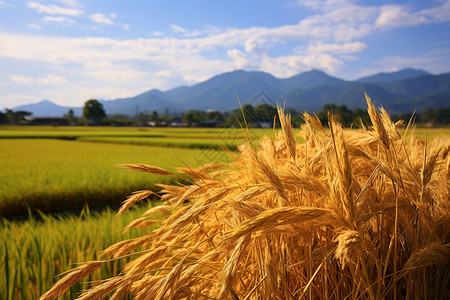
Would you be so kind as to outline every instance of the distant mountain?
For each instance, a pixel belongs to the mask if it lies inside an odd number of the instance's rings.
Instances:
[[[65,114],[67,114],[70,109],[73,109],[75,116],[80,116],[82,113],[82,108],[78,107],[70,107],[60,106],[48,100],[42,100],[41,102],[18,106],[13,109],[15,111],[28,111],[33,113],[33,116],[62,116]]]
[[[323,85],[328,86],[333,86],[342,85],[346,83],[344,80],[329,76],[329,75],[321,71],[313,69],[313,70],[307,72],[301,73],[295,76],[286,79],[280,80],[282,83],[282,90],[286,91],[298,89],[307,89],[312,88]]]
[[[279,97],[286,91],[298,89],[313,88],[322,85],[338,85],[345,84],[347,81],[332,77],[323,72],[316,70],[309,71],[286,79],[279,79],[270,74],[263,72],[238,70],[231,72],[225,73],[215,76],[208,80],[190,87],[183,87],[174,89],[166,92],[166,99],[170,99],[172,103],[182,103],[184,107],[188,108],[205,109],[212,109],[224,111],[238,107],[238,98],[242,104],[252,102],[262,90],[271,97],[273,101],[285,101]]]
[[[279,88],[279,79],[267,73],[261,72],[249,72],[241,70],[236,71],[228,72],[215,76],[208,80],[189,87],[182,87],[167,91],[166,96],[172,103],[180,103],[184,109],[204,109],[202,110],[212,109],[224,111],[239,107],[238,98],[242,103],[246,103],[254,98],[262,91],[274,97],[283,91]]]
[[[358,82],[371,83],[390,83],[395,81],[413,78],[424,75],[431,75],[425,71],[416,69],[408,68],[399,71],[386,73],[380,73],[373,75],[361,78],[357,80]]]
[[[155,110],[159,112],[164,112],[166,109],[172,112],[177,111],[181,111],[181,109],[174,104],[170,103],[163,99],[164,93],[158,90],[154,89],[132,97],[128,98],[124,98],[113,100],[100,100],[105,110],[108,115],[120,114],[132,116],[140,112],[145,112],[150,113]]]
[[[151,113],[154,109],[160,113],[168,112],[184,112],[190,109],[228,111],[238,108],[240,103],[258,105],[262,94],[266,98],[262,101],[269,101],[273,104],[286,102],[286,107],[299,110],[318,111],[326,104],[333,103],[339,105],[345,105],[351,109],[365,107],[364,95],[366,91],[377,106],[383,106],[392,113],[411,112],[415,110],[420,111],[430,108],[450,107],[450,73],[435,75],[429,74],[422,70],[406,69],[401,71],[389,73],[382,73],[360,79],[356,81],[347,81],[330,76],[319,70],[305,72],[289,78],[281,79],[264,72],[238,70],[217,75],[203,82],[190,86],[182,86],[166,91],[153,89],[133,97],[110,100],[101,100],[107,114],[123,114],[131,116],[141,112]],[[62,107],[46,100],[38,103],[16,107],[14,110],[24,110],[31,111],[36,116],[60,116],[66,113],[71,107]],[[76,115],[81,115],[82,108],[73,108]]]
[[[409,79],[402,80],[393,82],[382,86],[393,93],[408,97],[412,96],[416,96],[437,93],[445,93],[450,94],[450,72],[445,74],[437,75],[425,75]]]
[[[284,94],[283,98],[288,99],[287,106],[302,111],[319,111],[326,104],[332,103],[338,105],[345,105],[349,108],[352,109],[365,107],[365,101],[364,94],[366,91],[373,101],[378,106],[388,107],[393,110],[397,111],[396,105],[394,105],[395,95],[375,84],[368,83],[348,82],[338,86],[323,85],[308,89],[297,89]]]

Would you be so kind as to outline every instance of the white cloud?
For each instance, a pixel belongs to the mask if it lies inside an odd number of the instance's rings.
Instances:
[[[76,0],[58,0],[58,2],[62,3],[68,6],[75,7],[80,7],[80,5],[78,1]]]
[[[58,85],[56,86],[63,85],[69,82],[68,81],[68,80],[60,76],[55,75],[53,74],[49,74],[48,76],[36,79],[31,77],[19,75],[8,75],[8,77],[12,82],[19,83],[35,83],[49,85]]]
[[[50,16],[45,16],[42,20],[45,22],[57,22],[75,23],[75,21],[69,18],[62,16],[54,16],[56,17]]]
[[[83,63],[83,74],[92,78],[98,81],[110,83],[117,82],[122,82],[139,81],[143,82],[149,78],[149,72],[143,72],[129,66],[105,60],[90,60]]]
[[[32,102],[36,102],[37,98],[36,96],[27,94],[12,93],[8,94],[2,95],[2,106],[8,108],[13,108],[20,105],[28,104]],[[43,99],[45,98],[40,98]]]
[[[185,33],[188,31],[182,27],[175,24],[173,24],[170,26],[173,32],[176,33]]]
[[[341,44],[332,44],[319,42],[315,44],[308,46],[307,52],[316,53],[351,53],[358,52],[366,48],[366,44],[365,44],[361,42],[345,43]]]
[[[29,83],[34,82],[34,79],[30,77],[19,75],[8,75],[8,77],[12,82],[21,83]]]
[[[40,84],[46,84],[55,85],[59,86],[68,83],[68,80],[60,76],[54,75],[55,74],[50,74],[46,77],[37,79],[36,82]]]
[[[0,1],[0,8],[4,8],[8,7],[8,3],[4,2],[5,1]]]
[[[354,1],[344,0],[299,0],[298,3],[299,5],[309,7],[315,10],[326,11],[330,11],[347,6],[352,5]]]
[[[248,69],[253,67],[253,64],[250,56],[237,49],[232,49],[227,51],[227,55],[231,58],[233,59],[235,68],[238,69]]]
[[[441,6],[434,7],[420,11],[420,15],[428,18],[433,22],[446,22],[450,21],[450,0],[446,0],[445,2],[444,0]]]
[[[223,30],[218,27],[214,26],[205,26],[204,28],[196,30],[188,31],[187,30],[184,34],[185,37],[195,37],[206,36],[210,35],[217,34],[223,31]]]
[[[104,15],[105,14],[99,13],[94,14],[90,15],[90,20],[96,23],[100,24],[113,25],[113,21],[109,18]]]
[[[258,41],[258,39],[254,38],[250,38],[246,40],[244,44],[245,46],[245,50],[249,53],[251,53],[257,56],[262,56],[267,54],[268,50],[265,45],[264,41]]]
[[[128,24],[122,24],[122,26],[125,30],[129,30],[130,29],[130,25]]]
[[[167,78],[174,78],[177,76],[172,72],[174,71],[166,70],[160,70],[162,71],[155,72],[154,75],[158,77]]]
[[[28,1],[27,6],[39,12],[40,13],[52,14],[65,15],[70,16],[77,17],[85,13],[82,10],[73,8],[66,8],[51,4],[52,5],[44,5],[37,2],[29,2]]]
[[[381,11],[378,17],[375,22],[375,26],[413,26],[421,24],[427,22],[427,18],[409,12],[407,7],[403,5],[389,5],[381,7]]]
[[[294,55],[282,56],[274,58],[267,57],[263,59],[261,66],[261,70],[268,72],[278,77],[288,77],[293,76],[301,72],[309,70],[314,68],[324,70],[329,73],[334,73],[343,63],[339,60],[327,54],[320,54],[316,55],[312,55],[302,56],[300,55],[296,56]]]

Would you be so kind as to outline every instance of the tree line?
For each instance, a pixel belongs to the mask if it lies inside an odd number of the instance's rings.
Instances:
[[[256,105],[246,104],[241,107],[230,112],[206,111],[191,109],[184,113],[171,114],[167,113],[160,115],[157,111],[147,112],[141,112],[132,117],[124,115],[107,115],[101,103],[95,99],[90,99],[84,103],[82,117],[75,116],[73,110],[69,110],[64,116],[70,124],[83,125],[100,125],[123,126],[142,125],[167,126],[172,123],[181,126],[202,127],[228,127],[232,126],[265,127],[279,126],[276,106],[265,103]],[[366,110],[360,108],[350,109],[345,105],[326,104],[316,115],[323,125],[327,126],[327,113],[332,112],[339,121],[347,128],[361,123],[370,125],[370,119]],[[450,108],[440,108],[438,109],[430,109],[412,114],[399,114],[390,116],[396,121],[402,119],[407,121],[413,116],[417,124],[442,125],[450,125]],[[4,113],[0,111],[0,123],[7,124],[21,124],[27,116],[31,116],[32,112],[22,111],[14,111],[6,108]],[[303,122],[303,111],[290,109],[284,111],[291,114],[293,126],[299,127]]]

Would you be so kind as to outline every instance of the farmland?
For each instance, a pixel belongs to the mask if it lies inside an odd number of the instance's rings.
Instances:
[[[128,171],[117,166],[123,163],[143,163],[173,170],[186,164],[190,166],[197,166],[207,162],[226,162],[230,159],[219,146],[225,146],[231,150],[246,140],[240,129],[128,128],[88,127],[0,127],[0,215],[15,219],[19,216],[21,220],[3,221],[1,235],[4,242],[0,249],[0,258],[3,263],[0,278],[0,299],[21,299],[34,298],[49,288],[55,275],[71,268],[73,263],[98,259],[98,251],[117,241],[139,236],[139,230],[131,230],[124,234],[119,230],[145,210],[146,205],[125,213],[120,219],[114,218],[114,212],[110,209],[92,213],[87,209],[82,210],[86,203],[92,208],[110,205],[116,207],[133,191],[147,189],[158,190],[157,183],[168,183],[176,178]],[[415,134],[420,137],[431,139],[437,136],[450,134],[450,129],[426,129],[418,128]],[[92,275],[91,280],[113,276],[119,267],[113,264],[109,267]],[[27,217],[28,207],[53,214],[53,216],[41,215],[40,221]],[[253,129],[249,131],[255,140],[265,134],[273,137],[273,130]],[[71,299],[86,283],[72,287],[66,299]],[[78,212],[75,214],[54,214],[60,211]]]
[[[122,229],[132,220],[137,218],[146,210],[146,205],[133,210],[126,211],[119,219],[115,217],[115,211],[108,209],[98,212],[91,212],[86,208],[79,214],[51,216],[42,215],[43,220],[38,222],[31,218],[25,222],[0,221],[1,230],[0,235],[2,242],[0,246],[0,299],[36,299],[43,293],[50,288],[57,275],[73,267],[75,263],[91,260],[96,260],[100,258],[100,251],[115,242],[139,236],[141,232],[137,230],[131,230],[123,233]],[[116,274],[122,265],[117,262],[112,262],[104,269],[94,274],[70,290],[64,299],[74,299],[79,291],[88,287],[88,281],[97,280]]]
[[[27,213],[27,206],[49,212],[65,209],[79,210],[86,202],[94,206],[109,204],[117,205],[131,192],[138,189],[155,189],[155,183],[166,183],[173,179],[156,176],[131,173],[118,167],[121,163],[145,163],[169,168],[182,167],[183,163],[194,166],[212,158],[218,160],[227,160],[226,153],[219,147],[224,146],[231,150],[244,141],[242,134],[235,131],[192,129],[157,129],[92,127],[1,127],[0,132],[0,166],[2,170],[0,174],[0,216],[11,216]]]
[[[3,242],[0,246],[0,299],[34,299],[50,288],[55,276],[71,268],[76,263],[100,258],[99,251],[120,240],[138,236],[136,229],[122,233],[122,229],[132,220],[137,218],[148,206],[144,205],[126,212],[119,218],[114,217],[116,209],[107,208],[97,212],[90,212],[85,204],[92,208],[108,205],[116,207],[133,191],[147,189],[157,190],[156,183],[168,183],[175,178],[127,171],[117,165],[125,163],[143,163],[173,169],[187,165],[196,166],[210,160],[226,162],[229,158],[219,145],[235,145],[243,139],[232,131],[192,129],[188,130],[172,129],[156,129],[89,127],[0,127],[0,216],[14,219],[1,221],[1,237]],[[98,272],[82,283],[72,288],[65,299],[73,299],[77,293],[88,286],[86,282],[114,275],[120,268],[119,263],[111,263],[106,269]],[[53,215],[38,214],[38,218],[28,216],[28,207],[33,213],[37,209]],[[153,199],[151,204],[158,200]]]
[[[239,145],[246,142],[242,129],[167,128],[75,127],[27,126],[2,126],[0,130],[0,166],[2,170],[0,174],[0,216],[26,215],[28,207],[46,212],[53,212],[63,210],[79,210],[87,203],[92,206],[117,205],[133,191],[141,189],[155,189],[155,183],[168,183],[173,177],[138,174],[121,169],[118,165],[125,163],[144,163],[171,169],[184,165],[194,166],[211,161],[227,161],[228,157],[222,146],[232,151]],[[449,134],[449,128],[418,128],[415,133],[419,137],[431,139],[436,136]],[[254,141],[263,135],[273,136],[272,129],[253,129],[249,131]],[[303,140],[297,136],[298,142]]]

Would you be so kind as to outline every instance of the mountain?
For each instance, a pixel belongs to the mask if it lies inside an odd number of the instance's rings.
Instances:
[[[323,85],[328,86],[333,86],[342,85],[346,83],[344,80],[329,76],[329,75],[321,71],[313,69],[313,70],[307,72],[301,73],[295,76],[285,79],[281,80],[282,82],[282,87],[284,91],[292,90],[297,89],[307,89],[312,88]]]
[[[150,113],[155,110],[159,112],[164,112],[165,110],[174,111],[181,111],[176,105],[169,102],[163,99],[164,93],[158,90],[154,89],[133,97],[117,99],[115,100],[100,100],[107,114],[111,115],[118,114],[128,115],[133,116],[140,112],[145,112]]]
[[[425,71],[416,69],[408,68],[399,71],[387,73],[380,73],[373,75],[361,78],[357,80],[358,82],[369,83],[390,83],[395,81],[413,78],[424,75],[431,75]]]
[[[28,111],[33,113],[33,116],[62,116],[67,113],[71,108],[76,116],[80,116],[82,113],[82,108],[78,107],[70,107],[60,106],[48,100],[43,100],[37,103],[18,106],[13,109],[15,111]]]
[[[215,76],[208,80],[190,87],[183,87],[174,89],[166,92],[167,99],[173,102],[182,103],[185,108],[192,109],[213,109],[223,111],[238,107],[240,100],[242,104],[250,103],[256,99],[259,94],[263,91],[272,98],[272,102],[281,101],[280,96],[286,91],[297,89],[313,88],[322,85],[341,85],[346,83],[346,81],[332,77],[323,72],[316,70],[302,73],[286,79],[279,79],[270,74],[264,72],[237,70],[238,71],[228,72]]]
[[[237,70],[238,71],[229,72],[218,75],[198,84],[188,87],[177,88],[166,92],[166,96],[171,102],[180,103],[185,109],[204,109],[202,110],[213,109],[223,111],[232,109],[238,107],[239,103],[238,98],[243,103],[251,102],[261,91],[265,91],[268,95],[275,96],[281,94],[279,79],[267,73],[261,72]]]
[[[347,81],[328,75],[320,70],[313,70],[299,74],[289,78],[281,79],[264,72],[238,70],[217,75],[203,82],[190,86],[182,86],[166,91],[153,89],[133,97],[110,100],[101,100],[107,114],[123,114],[132,116],[142,112],[151,113],[154,109],[159,113],[172,112],[184,112],[190,109],[207,110],[230,111],[239,107],[239,103],[257,105],[262,101],[271,104],[282,103],[286,102],[286,107],[299,110],[318,111],[326,104],[346,105],[350,109],[365,107],[364,95],[366,91],[377,106],[383,106],[392,113],[411,112],[415,110],[420,111],[430,108],[437,108],[450,107],[450,73],[433,75],[421,70],[406,69],[401,71],[389,73],[382,73],[360,79],[356,81]],[[47,100],[38,103],[16,107],[14,110],[24,110],[31,111],[36,116],[61,116],[72,108],[59,106]],[[73,108],[76,115],[81,115],[82,108]]]
[[[408,97],[435,93],[437,92],[450,94],[450,72],[445,74],[437,75],[425,75],[409,79],[396,81],[382,86],[393,93]]]
[[[364,93],[368,93],[376,106],[381,106],[388,107],[394,111],[398,111],[397,107],[393,103],[396,97],[395,95],[375,84],[370,83],[348,82],[338,86],[323,85],[308,89],[297,89],[289,92],[283,95],[283,99],[288,99],[287,106],[294,109],[304,111],[319,111],[326,104],[332,103],[338,105],[345,105],[349,108],[352,109],[365,107]]]

